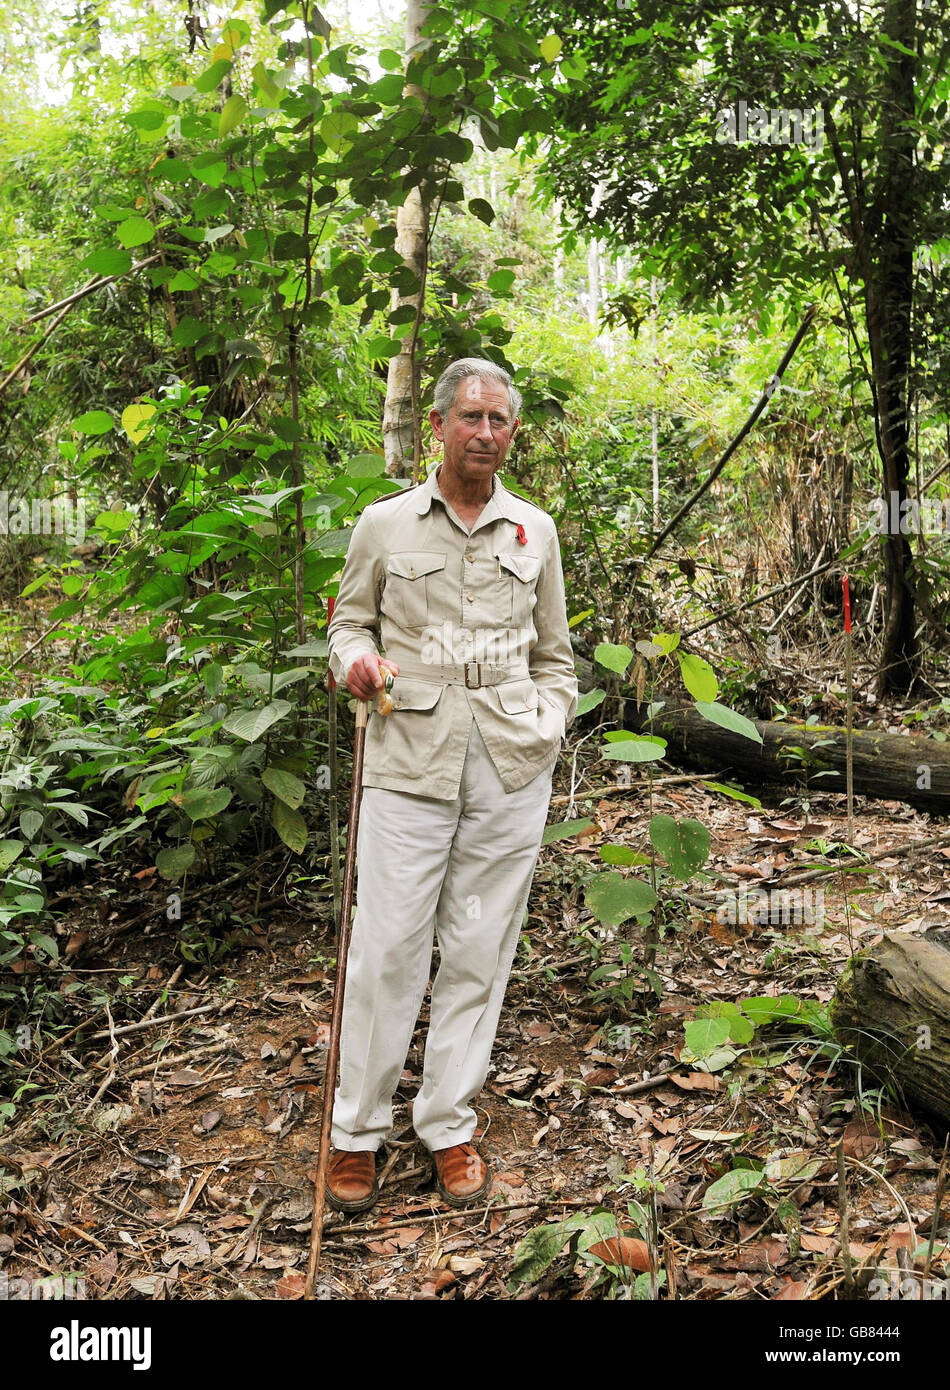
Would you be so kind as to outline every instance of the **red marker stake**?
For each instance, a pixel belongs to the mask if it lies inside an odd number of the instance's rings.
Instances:
[[[854,838],[853,803],[853,659],[849,575],[844,575],[842,579],[844,612],[847,704],[846,715],[846,783],[849,844],[853,846]]]

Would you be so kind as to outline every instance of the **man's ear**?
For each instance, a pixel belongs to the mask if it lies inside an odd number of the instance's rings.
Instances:
[[[429,416],[430,425],[437,440],[443,441],[444,437],[444,429],[443,420],[440,412],[433,407],[430,411]]]

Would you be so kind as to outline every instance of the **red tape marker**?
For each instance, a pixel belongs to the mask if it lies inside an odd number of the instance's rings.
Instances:
[[[849,578],[846,574],[842,579],[844,610],[845,629],[846,633],[851,633],[851,614],[850,603]]]

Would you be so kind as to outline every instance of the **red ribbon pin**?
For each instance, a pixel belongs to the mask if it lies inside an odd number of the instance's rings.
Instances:
[[[516,533],[518,542],[524,546],[527,542],[527,537],[523,526],[519,523]]]

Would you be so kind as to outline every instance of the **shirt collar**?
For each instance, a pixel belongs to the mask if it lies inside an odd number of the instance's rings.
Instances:
[[[496,474],[492,477],[493,487],[492,495],[479,517],[480,524],[484,519],[490,520],[496,515],[503,517],[517,524],[521,518],[516,514],[514,495],[507,490]],[[416,512],[422,516],[430,510],[433,499],[437,498],[446,505],[436,477],[438,464],[429,474],[425,482],[417,487]]]

